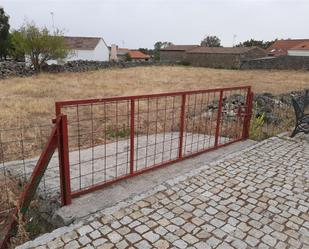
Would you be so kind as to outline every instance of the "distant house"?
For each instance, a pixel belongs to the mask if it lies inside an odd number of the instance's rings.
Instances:
[[[129,53],[128,53],[132,61],[148,61],[150,58],[150,56],[138,50],[130,50]]]
[[[65,44],[70,51],[70,52],[66,58],[62,59],[54,60],[50,60],[46,63],[50,65],[53,64],[63,64],[69,61],[79,60],[98,61],[109,61],[109,49],[103,38],[97,37],[75,37],[65,36],[64,39]],[[25,59],[26,63],[30,65],[30,57],[26,54]]]
[[[268,56],[275,56],[273,57],[284,56],[289,55],[288,51],[293,49],[293,48],[298,46],[303,43],[309,42],[309,39],[288,39],[284,40],[278,40],[271,45],[267,50]],[[293,55],[293,52],[292,53]]]
[[[110,49],[111,51],[110,56],[110,60],[119,61],[126,61],[130,59],[132,61],[148,61],[151,57],[148,55],[138,50],[132,50],[125,48],[120,48],[116,45],[113,44]]]
[[[297,45],[288,50],[288,55],[291,56],[309,56],[309,40],[301,43],[300,43]]]
[[[109,61],[109,51],[108,47],[103,38],[97,37],[75,37],[65,36],[64,41],[66,45],[71,51],[71,53],[64,59],[55,61],[55,60],[48,61],[48,64],[62,64],[68,61],[80,60],[97,61]]]
[[[127,60],[127,56],[130,50],[126,48],[118,48],[118,46],[116,52],[117,56],[117,60],[119,61],[123,61]]]
[[[180,62],[184,60],[185,53],[190,50],[196,48],[200,46],[198,45],[173,45],[169,46],[160,50],[160,61],[171,62]]]
[[[184,61],[194,66],[210,67],[215,68],[220,68],[235,69],[240,68],[243,61],[259,58],[267,56],[267,52],[263,49],[258,47],[201,47],[199,46],[186,52],[184,57]]]

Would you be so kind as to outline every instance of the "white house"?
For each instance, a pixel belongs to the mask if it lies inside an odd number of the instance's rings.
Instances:
[[[63,64],[69,61],[79,60],[98,61],[109,61],[110,52],[108,47],[103,38],[97,37],[77,37],[65,36],[64,41],[67,47],[71,50],[67,58],[59,60],[50,60],[46,63],[50,65],[53,64]],[[31,64],[30,56],[26,54],[25,59],[27,66]]]
[[[79,60],[86,60],[105,61],[109,61],[109,49],[103,38],[97,37],[76,37],[66,36],[64,37],[65,43],[72,52],[65,60],[66,61]]]
[[[63,64],[68,61],[80,60],[105,61],[109,61],[109,49],[103,38],[97,37],[77,37],[65,36],[64,41],[66,45],[71,51],[67,57],[67,58],[59,60],[50,60],[46,63],[50,65],[53,64]]]
[[[309,56],[309,40],[307,41],[303,41],[305,42],[300,43],[292,48],[288,50],[288,55],[291,56]]]

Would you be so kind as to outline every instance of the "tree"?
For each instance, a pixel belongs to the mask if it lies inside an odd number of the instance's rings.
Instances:
[[[10,35],[10,41],[11,47],[10,45],[9,55],[16,61],[24,61],[25,59],[25,53],[22,42],[23,40],[23,38],[21,32],[14,30]]]
[[[9,16],[5,14],[4,10],[1,6],[0,9],[0,59],[6,59],[6,57],[7,57],[10,45],[9,34],[10,25],[9,24]]]
[[[36,71],[41,71],[43,65],[49,60],[63,59],[67,56],[70,51],[68,49],[65,45],[64,40],[63,34],[59,29],[55,30],[52,35],[46,27],[42,28],[37,27],[34,23],[26,23],[17,31],[13,32],[12,40],[12,44],[15,55],[24,54]]]
[[[236,47],[250,47],[254,46],[259,47],[265,49],[266,49],[272,45],[276,40],[271,41],[267,41],[259,40],[250,39],[250,40],[245,41],[236,45]]]
[[[125,61],[132,61],[132,58],[129,53],[126,53],[125,56]]]
[[[153,49],[143,48],[139,48],[138,50],[143,53],[148,55],[152,57],[153,55]]]
[[[220,47],[221,45],[221,40],[216,36],[206,36],[201,42],[201,46],[206,47]]]
[[[155,43],[154,46],[153,54],[154,56],[154,60],[160,60],[160,50],[167,47],[171,45],[173,45],[173,43],[165,41],[166,42],[163,42],[159,41]]]

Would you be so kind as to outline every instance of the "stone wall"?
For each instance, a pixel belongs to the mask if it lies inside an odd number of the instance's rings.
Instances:
[[[247,60],[256,58],[260,58],[266,56],[266,52],[260,49],[256,48],[252,49],[245,53],[240,54],[224,53],[201,53],[187,52],[184,57],[184,62],[186,62],[193,66],[207,67],[214,68],[235,69],[239,69],[241,66],[243,60]]]
[[[70,72],[82,72],[102,69],[116,67],[121,68],[125,68],[141,66],[164,65],[171,65],[170,63],[149,61],[120,62],[111,62],[89,61],[84,61],[78,60],[80,61],[70,61],[63,65],[47,65],[43,67],[43,71],[51,73]],[[7,61],[5,62],[0,62],[0,79],[11,77],[24,77],[33,75],[37,72],[30,68],[25,66],[25,63],[21,62]]]
[[[175,51],[161,50],[160,53],[160,61],[165,62],[182,62],[184,58],[185,54],[185,51]]]
[[[89,61],[85,61],[80,60],[76,61],[70,61],[63,65],[51,65],[44,68],[44,71],[52,73],[59,72],[81,72],[90,71],[108,68],[116,67],[121,68],[125,68],[141,66],[148,66],[161,64],[162,63],[151,61],[144,61],[116,62],[111,62]]]
[[[200,53],[187,53],[184,60],[187,63],[193,66],[204,67],[218,68],[235,69],[239,68],[240,64],[240,55],[230,54],[220,54]]]
[[[24,77],[33,75],[35,72],[29,68],[25,66],[25,63],[23,62],[5,61],[4,62],[0,62],[0,79],[6,78],[9,77]]]
[[[243,69],[274,69],[295,70],[309,70],[309,55],[308,57],[304,56],[281,56],[279,57],[273,57],[257,59],[247,61],[243,61],[240,68]]]

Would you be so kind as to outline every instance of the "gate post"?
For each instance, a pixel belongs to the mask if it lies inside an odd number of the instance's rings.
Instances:
[[[220,130],[221,118],[222,109],[223,99],[223,90],[220,90],[220,94],[218,106],[218,110],[216,126],[215,141],[214,146],[216,147],[218,146],[218,142]]]
[[[180,128],[179,143],[178,154],[178,158],[180,158],[180,160],[183,156],[183,139],[185,123],[185,110],[186,98],[186,94],[182,94],[181,108],[180,117]]]
[[[60,119],[60,123],[59,121],[57,129],[58,143],[59,167],[60,173],[60,183],[61,197],[61,201],[63,206],[68,205],[70,205],[72,201],[71,192],[70,172],[69,157],[68,137],[67,116],[62,114],[61,114],[58,116]]]
[[[250,127],[250,123],[252,115],[253,103],[253,92],[251,91],[251,87],[248,88],[246,103],[245,113],[244,120],[242,136],[243,141],[244,140],[249,138]]]
[[[130,120],[130,174],[133,175],[134,173],[134,157],[135,147],[134,143],[135,133],[135,100],[133,99],[131,99],[131,103]]]

